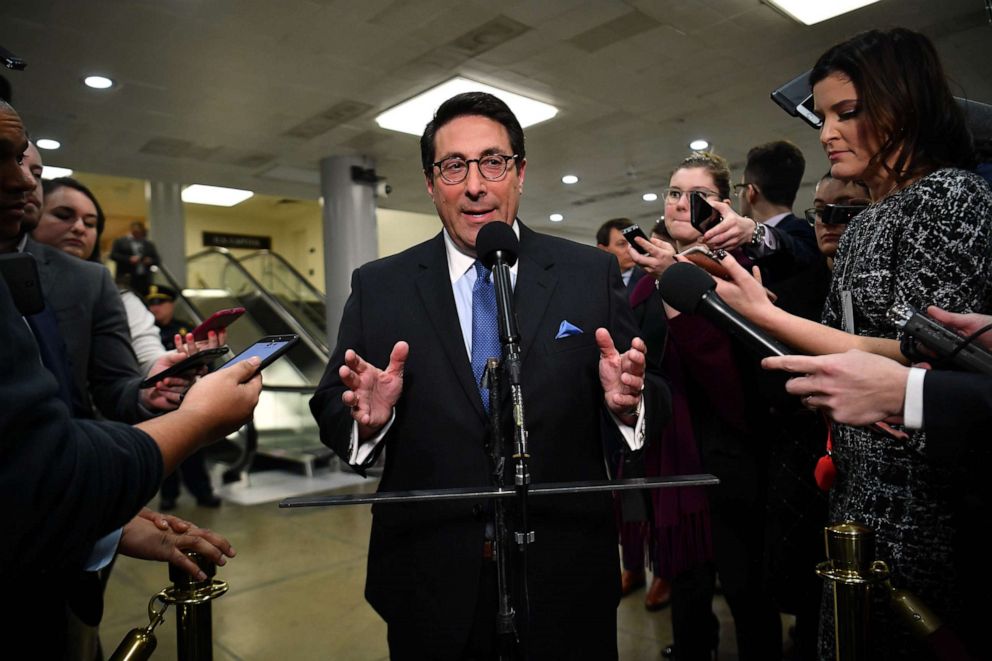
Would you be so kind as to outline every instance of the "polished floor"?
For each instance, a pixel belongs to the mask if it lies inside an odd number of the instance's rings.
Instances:
[[[364,600],[363,593],[367,545],[371,520],[369,506],[287,510],[280,509],[273,503],[242,505],[228,501],[218,510],[197,508],[191,496],[182,494],[176,514],[228,536],[237,551],[237,557],[219,569],[217,577],[230,583],[230,591],[213,603],[214,657],[217,661],[250,660],[328,659],[338,661],[376,661],[388,659],[384,624]],[[150,598],[169,583],[167,565],[119,557],[108,587],[102,631],[103,650],[109,655],[129,629],[147,624],[146,608]],[[643,607],[643,588],[623,600],[618,612],[619,654],[621,661],[658,660],[660,649],[672,639],[669,610],[649,614]],[[730,616],[725,604],[719,596],[713,606],[721,621],[720,660],[737,659]],[[176,659],[175,626],[171,611],[157,631],[158,648],[153,659]],[[340,491],[374,490],[374,483],[370,482]]]

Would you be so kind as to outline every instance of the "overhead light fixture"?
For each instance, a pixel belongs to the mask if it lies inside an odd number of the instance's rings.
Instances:
[[[646,202],[652,202],[658,200],[658,194],[650,192],[642,194],[642,199]]]
[[[35,141],[35,146],[40,149],[51,150],[56,150],[61,147],[61,143],[57,140],[46,138],[41,138]]]
[[[195,184],[184,188],[180,196],[184,202],[190,203],[229,207],[236,205],[250,198],[255,194],[251,191]]]
[[[83,82],[87,86],[94,89],[106,89],[110,88],[114,85],[114,81],[108,77],[97,75],[92,75],[84,78]]]
[[[62,177],[67,177],[73,175],[73,170],[71,169],[45,165],[42,171],[42,179],[54,179]]]
[[[560,213],[553,213],[549,215],[549,220],[552,222],[560,222],[564,220],[564,216]]]
[[[431,121],[437,108],[446,100],[458,94],[475,91],[487,92],[501,99],[508,105],[524,128],[550,119],[556,115],[558,111],[556,107],[521,95],[461,77],[455,77],[381,113],[374,119],[380,127],[419,136],[423,133],[426,124]]]
[[[579,177],[575,175],[571,174],[566,174],[561,179],[562,183],[569,185],[575,184],[579,181]]]
[[[767,2],[798,22],[807,25],[812,25],[877,2],[879,0],[833,0],[829,2],[822,0],[815,2],[808,0],[767,0]]]
[[[709,148],[710,145],[709,142],[703,139],[697,139],[689,142],[689,148],[694,151],[703,151]]]

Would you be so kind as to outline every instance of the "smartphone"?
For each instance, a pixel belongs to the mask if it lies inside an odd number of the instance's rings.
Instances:
[[[229,351],[228,346],[224,346],[215,348],[202,350],[144,380],[139,387],[143,389],[154,386],[157,382],[165,378],[173,376],[177,376],[195,371],[204,366],[208,366],[215,360]]]
[[[707,202],[703,193],[698,191],[691,191],[689,195],[690,199],[690,224],[701,234],[705,234],[708,230],[716,225],[722,220],[722,216]]]
[[[688,248],[678,253],[679,255],[684,257],[697,266],[704,269],[711,275],[725,279],[729,279],[729,273],[720,261],[728,253],[721,249],[714,251],[704,245],[697,245]]]
[[[44,308],[44,300],[40,285],[37,264],[34,257],[29,253],[9,253],[0,255],[0,275],[6,282],[15,306],[22,316],[29,316],[41,312]]]
[[[632,248],[642,255],[647,254],[647,250],[635,241],[635,237],[639,237],[647,240],[647,238],[643,231],[639,226],[635,224],[621,230],[620,231]]]
[[[253,356],[261,358],[261,363],[257,371],[260,371],[272,363],[288,351],[298,341],[299,337],[293,333],[288,335],[276,335],[263,337],[254,344],[237,355],[218,369],[224,369]]]
[[[227,327],[245,313],[245,307],[234,307],[236,308],[225,309],[217,311],[192,330],[195,341],[202,341],[207,339],[209,331],[218,331]]]
[[[809,85],[809,76],[811,70],[805,72],[771,92],[771,99],[790,115],[794,117],[799,117],[813,128],[818,129],[822,126],[822,121],[813,111],[814,105],[812,91]]]

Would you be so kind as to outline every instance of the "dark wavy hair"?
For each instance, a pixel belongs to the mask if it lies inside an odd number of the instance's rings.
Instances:
[[[684,169],[701,168],[711,175],[721,199],[729,199],[731,190],[729,165],[725,158],[711,152],[693,152],[691,155],[682,160],[672,172],[670,176],[679,170]]]
[[[459,117],[476,115],[488,118],[504,126],[508,133],[512,152],[517,155],[516,166],[519,171],[519,165],[525,158],[524,132],[518,120],[504,101],[490,94],[482,92],[468,92],[454,96],[441,104],[426,127],[420,141],[423,171],[428,178],[433,178],[436,150],[435,139],[437,130],[449,122]]]
[[[820,57],[810,74],[810,87],[832,74],[841,74],[849,79],[857,91],[863,113],[880,146],[869,162],[866,174],[872,174],[881,169],[892,175],[900,183],[943,167],[973,168],[975,164],[973,142],[962,111],[954,99],[937,52],[931,41],[925,35],[903,28],[866,31],[832,47]]]
[[[101,262],[100,247],[100,239],[105,227],[105,216],[101,206],[92,192],[83,184],[74,178],[68,177],[61,177],[54,179],[43,181],[43,191],[46,198],[51,193],[61,188],[71,188],[85,195],[93,204],[96,210],[97,220],[97,235],[93,253],[87,257],[88,261]]]

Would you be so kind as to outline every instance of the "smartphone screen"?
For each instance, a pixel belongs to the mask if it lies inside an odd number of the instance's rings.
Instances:
[[[707,202],[703,193],[693,190],[690,194],[690,224],[698,231],[703,234],[722,220],[722,216]]]
[[[647,239],[642,229],[637,225],[632,225],[619,231],[635,250],[642,255],[647,253],[646,249],[635,241],[635,237]]]
[[[298,341],[298,335],[265,336],[220,367],[222,370],[253,356],[259,357],[261,361],[260,370],[266,367],[280,357]]]

